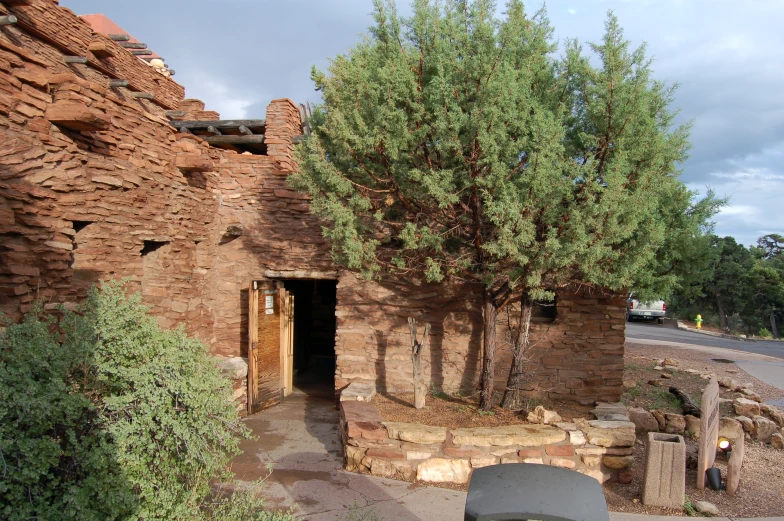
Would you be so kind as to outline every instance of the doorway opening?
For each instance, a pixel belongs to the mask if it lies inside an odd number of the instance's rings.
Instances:
[[[337,282],[333,280],[289,280],[283,281],[286,292],[293,296],[294,305],[293,314],[293,369],[291,374],[293,386],[306,394],[328,397],[334,396],[336,359],[335,349],[336,323],[336,290]]]

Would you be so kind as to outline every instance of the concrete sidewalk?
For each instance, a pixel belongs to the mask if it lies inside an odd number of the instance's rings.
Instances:
[[[255,480],[267,475],[266,466],[271,463],[274,468],[262,491],[272,508],[292,508],[294,515],[300,519],[312,521],[345,521],[351,513],[356,520],[363,512],[374,513],[380,521],[462,520],[466,494],[463,492],[345,472],[342,468],[342,457],[338,434],[338,411],[334,409],[332,399],[306,394],[296,389],[282,404],[250,417],[244,421],[259,439],[243,442],[244,453],[234,461],[232,468],[240,480]]]
[[[673,521],[677,519],[685,519],[684,517],[668,516],[659,516],[625,513],[615,513],[611,512],[610,517],[611,521]],[[710,517],[714,521],[784,521],[784,517],[739,518],[717,517]]]

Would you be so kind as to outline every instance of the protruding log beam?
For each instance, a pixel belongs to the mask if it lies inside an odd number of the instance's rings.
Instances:
[[[223,134],[214,126],[208,126],[206,130],[210,133],[216,136],[219,136]]]
[[[110,121],[108,117],[93,110],[83,103],[71,101],[59,101],[49,106],[46,111],[45,116],[49,121],[58,126],[72,130],[83,131],[96,131],[109,129]]]
[[[88,60],[86,57],[78,56],[64,56],[63,59],[64,63],[69,64],[87,64]]]
[[[195,120],[172,122],[173,125],[178,127],[185,127],[195,129],[204,129],[209,126],[213,126],[218,129],[239,128],[237,127],[244,126],[250,128],[265,127],[266,123],[265,119],[258,119],[254,120],[204,120],[206,121]]]
[[[188,134],[192,134],[191,130],[186,127],[179,127],[178,130],[179,132]]]
[[[96,41],[89,44],[88,49],[92,54],[98,58],[106,58],[114,56],[114,52],[110,47],[105,41]]]
[[[163,113],[167,117],[173,118],[178,117],[182,117],[185,115],[185,111],[179,110],[168,110]]]
[[[142,92],[133,92],[129,94],[132,98],[139,99],[154,99],[154,94],[150,93]]]
[[[197,172],[205,172],[212,171],[214,168],[213,162],[206,158],[202,158],[199,154],[181,153],[175,157],[175,165],[182,173]]]
[[[248,127],[244,125],[240,125],[238,128],[239,132],[244,135],[252,135],[254,134]]]
[[[237,136],[227,135],[222,135],[220,136],[200,136],[208,143],[212,145],[239,145],[264,144],[264,135],[241,135]]]
[[[130,49],[131,54],[135,55],[136,56],[146,56],[151,55],[154,53],[152,51],[148,49],[140,50]]]
[[[147,45],[145,43],[131,42],[125,41],[121,41],[117,43],[119,44],[118,45],[124,48],[131,49],[147,49]]]
[[[130,40],[130,36],[127,34],[109,34],[108,36],[111,40],[120,42],[122,41],[126,41]]]
[[[18,20],[16,16],[12,15],[9,15],[5,16],[0,16],[0,26],[12,25],[17,23]]]
[[[115,79],[111,79],[109,82],[109,87],[114,88],[124,87],[128,87],[130,83],[126,80]]]

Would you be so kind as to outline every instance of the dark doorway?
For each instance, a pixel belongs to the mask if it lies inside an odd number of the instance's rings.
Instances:
[[[334,395],[334,379],[336,363],[335,347],[336,325],[336,280],[285,280],[284,285],[286,290],[294,296],[293,385],[299,390],[311,395],[315,394],[327,396]]]

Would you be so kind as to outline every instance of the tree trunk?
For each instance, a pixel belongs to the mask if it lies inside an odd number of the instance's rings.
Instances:
[[[524,366],[530,342],[530,324],[532,312],[532,306],[530,302],[526,301],[521,304],[522,308],[522,312],[521,319],[513,339],[513,352],[511,368],[503,398],[501,404],[503,408],[516,410],[522,408],[524,400],[523,391],[522,387],[525,381]]]
[[[420,409],[424,407],[427,393],[427,387],[421,365],[421,358],[426,346],[428,340],[431,327],[429,323],[426,323],[423,338],[421,343],[417,340],[416,325],[416,320],[409,316],[408,321],[411,336],[412,348],[413,375],[414,393],[414,405],[416,409]]]
[[[716,293],[716,297],[720,318],[721,328],[725,331],[729,330],[727,313],[726,312],[725,307],[720,295]]]
[[[771,328],[771,332],[774,339],[779,337],[777,324],[776,319],[775,312],[771,312],[770,316]]]
[[[493,404],[495,369],[496,329],[496,321],[498,310],[490,289],[486,287],[483,292],[483,337],[484,353],[483,366],[481,378],[481,394],[480,407],[484,410],[492,410]]]

